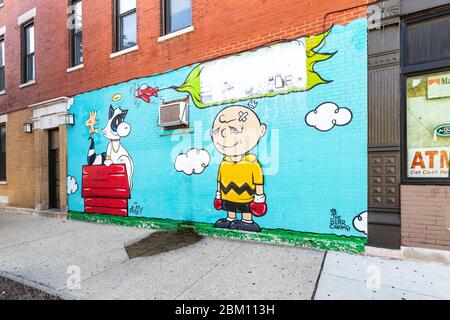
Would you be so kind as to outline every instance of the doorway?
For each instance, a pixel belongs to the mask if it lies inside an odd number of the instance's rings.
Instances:
[[[59,129],[53,129],[48,132],[49,141],[48,146],[49,146],[48,155],[48,166],[49,188],[49,209],[60,209],[60,202],[59,191],[60,187],[59,170],[60,169],[59,162],[60,158],[59,149]]]

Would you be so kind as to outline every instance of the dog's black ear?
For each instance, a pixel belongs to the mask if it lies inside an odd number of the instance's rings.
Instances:
[[[114,107],[113,109],[112,105],[110,105],[109,112],[109,119],[111,119],[113,117],[114,113]]]
[[[122,119],[124,120],[128,112],[128,110],[122,110]]]

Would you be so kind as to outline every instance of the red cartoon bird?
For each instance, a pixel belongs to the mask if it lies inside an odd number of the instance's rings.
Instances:
[[[147,103],[150,103],[151,101],[151,96],[158,97],[158,93],[159,89],[158,87],[154,88],[150,87],[146,84],[142,84],[135,92],[135,95],[136,97],[141,99]]]

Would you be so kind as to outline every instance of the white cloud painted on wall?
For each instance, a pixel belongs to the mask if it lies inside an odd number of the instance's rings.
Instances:
[[[187,153],[183,153],[178,155],[175,160],[175,169],[179,172],[183,172],[187,175],[197,174],[201,174],[204,170],[210,163],[210,155],[207,150],[194,148],[188,151]]]
[[[74,102],[74,98],[72,97],[73,98],[69,98],[66,103],[66,110],[68,110],[72,107]]]
[[[322,104],[315,109],[309,112],[305,117],[305,121],[308,126],[313,127],[318,130],[324,132],[332,130],[336,126],[343,126],[349,124],[352,120],[352,113],[349,108],[340,107],[334,103],[330,102]]]
[[[70,195],[75,193],[78,189],[78,184],[75,178],[76,177],[71,176],[67,176],[67,194]]]
[[[368,215],[367,211],[363,211],[365,212],[362,212],[353,219],[353,225],[356,230],[363,233],[367,235],[368,231]]]

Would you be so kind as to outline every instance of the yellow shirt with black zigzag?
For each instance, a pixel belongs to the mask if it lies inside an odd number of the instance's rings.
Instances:
[[[220,185],[221,196],[222,200],[238,203],[248,203],[253,201],[256,189],[256,185],[263,185],[264,183],[263,171],[259,162],[254,154],[247,154],[238,162],[233,162],[229,157],[225,157],[221,163],[218,174],[218,182]]]

